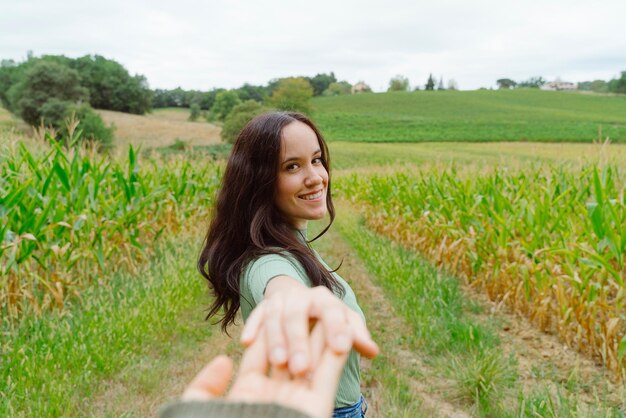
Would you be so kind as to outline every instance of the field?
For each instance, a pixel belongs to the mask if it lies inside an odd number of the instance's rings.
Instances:
[[[328,139],[334,141],[381,142],[470,141],[500,141],[591,142],[595,139],[608,137],[614,142],[626,141],[626,98],[619,96],[600,96],[575,93],[517,89],[509,91],[426,91],[352,95],[348,96],[316,98],[313,102],[316,120]]]
[[[116,143],[119,149],[126,149],[127,145],[150,147],[162,147],[174,144],[177,140],[182,141],[189,146],[196,145],[208,145],[220,143],[219,128],[203,121],[191,122],[187,120],[189,113],[187,109],[159,109],[145,116],[133,115],[119,112],[100,110],[99,112],[106,124],[113,124],[115,128]]]
[[[332,128],[327,120],[350,100],[396,102],[409,94],[316,99],[317,117],[330,141],[338,217],[331,231],[314,245],[331,266],[345,261],[339,272],[352,284],[382,353],[376,360],[363,362],[363,391],[369,402],[371,416],[406,417],[563,417],[626,417],[625,355],[626,319],[624,292],[626,239],[625,145],[605,143],[378,143],[339,141],[336,128],[352,136],[351,117],[360,118],[351,104]],[[142,153],[122,141],[113,160],[87,150],[65,150],[21,134],[16,121],[0,109],[1,271],[0,416],[151,416],[162,402],[175,397],[206,360],[222,351],[238,358],[241,350],[236,341],[240,327],[232,327],[233,340],[203,319],[209,301],[203,281],[195,271],[195,260],[223,165],[210,148],[211,137],[199,147],[171,147],[170,139],[157,140],[163,123],[185,122],[183,112],[167,111],[141,119],[147,140],[135,139]],[[383,126],[370,126],[373,131],[408,136],[411,107],[400,100],[395,108],[377,104]],[[406,126],[383,127],[390,119],[409,119]],[[582,107],[565,112],[584,120]],[[444,118],[431,102],[431,119]],[[498,91],[485,102],[504,100]]]

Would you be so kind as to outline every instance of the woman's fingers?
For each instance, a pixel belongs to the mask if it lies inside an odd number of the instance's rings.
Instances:
[[[311,367],[311,353],[309,347],[309,321],[314,317],[322,324],[328,346],[338,353],[344,353],[353,348],[366,357],[373,358],[378,354],[378,347],[371,337],[361,316],[349,308],[327,288],[321,286],[303,291],[285,292],[277,293],[257,306],[248,319],[241,338],[244,345],[248,345],[259,339],[265,339],[268,359],[272,366],[287,366],[288,371],[294,376],[303,376]]]
[[[225,393],[233,373],[233,365],[231,359],[223,355],[217,357],[201,370],[197,376],[191,382],[182,395],[182,400],[205,400],[221,396]]]
[[[247,347],[253,342],[256,337],[261,326],[265,318],[264,305],[264,301],[261,301],[251,313],[247,320],[241,335],[241,341],[243,345]]]
[[[266,300],[265,309],[265,316],[263,325],[268,352],[268,357],[271,365],[276,366],[286,365],[288,359],[288,352],[284,332],[283,324],[284,318],[283,314],[284,306],[284,300],[279,297],[272,297]]]
[[[284,330],[289,354],[288,368],[292,375],[297,376],[301,376],[309,370],[310,366],[309,337],[309,316],[308,301],[303,299],[300,295],[295,294],[285,300],[283,315]]]
[[[362,317],[355,312],[350,310],[347,314],[348,321],[350,329],[353,331],[353,345],[356,351],[369,358],[373,358],[379,353],[379,347],[373,340]]]
[[[325,348],[322,353],[318,363],[313,371],[311,379],[311,389],[316,395],[320,402],[319,406],[327,409],[327,413],[319,416],[331,416],[339,380],[346,361],[348,357],[348,353],[337,353],[331,349]]]
[[[242,358],[239,370],[239,374],[242,375],[254,373],[259,374],[266,375],[268,370],[267,345],[265,338],[257,338],[252,343],[245,351]]]

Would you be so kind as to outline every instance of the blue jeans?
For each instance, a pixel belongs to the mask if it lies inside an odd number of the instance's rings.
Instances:
[[[367,408],[367,403],[362,395],[359,400],[355,404],[348,406],[340,408],[335,409],[333,414],[333,418],[363,418],[366,416]]]

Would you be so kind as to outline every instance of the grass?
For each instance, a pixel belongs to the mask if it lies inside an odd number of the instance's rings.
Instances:
[[[626,165],[626,145],[620,144],[527,143],[516,142],[480,143],[444,142],[414,143],[373,143],[336,141],[329,143],[332,165],[335,170],[341,173],[347,171],[363,173],[383,167],[393,171],[402,166],[416,167],[431,166],[448,166],[452,164],[474,170],[483,170],[499,166],[511,169],[525,169],[529,164],[562,163],[577,165],[588,162],[610,162],[617,164]]]
[[[166,147],[172,145],[177,140],[187,141],[191,145],[209,145],[221,143],[220,128],[203,121],[197,122],[187,121],[188,113],[173,109],[163,109],[144,116],[104,110],[98,110],[104,121],[115,126],[115,142],[116,148],[123,150],[127,149],[129,144],[135,146],[140,145],[144,148],[157,147]]]
[[[385,142],[465,141],[547,141],[590,142],[594,139],[610,137],[613,142],[626,142],[626,98],[622,96],[600,96],[567,92],[549,92],[530,89],[518,89],[509,91],[456,91],[365,94],[345,96],[315,98],[312,102],[315,110],[314,118],[327,138],[332,141]]]
[[[193,348],[214,331],[213,327],[201,322],[202,308],[207,305],[206,288],[195,271],[195,264],[188,256],[196,252],[198,240],[189,236],[178,236],[161,247],[150,264],[140,269],[136,275],[115,275],[106,289],[95,286],[83,294],[80,302],[74,301],[62,312],[48,312],[41,318],[24,318],[20,324],[12,326],[3,322],[2,333],[0,377],[0,416],[24,417],[95,416],[101,413],[92,402],[105,382],[126,369],[135,367],[150,358],[165,358],[174,342]],[[150,391],[164,382],[150,378],[159,375],[158,367],[140,371],[141,380],[136,384],[144,391]],[[196,320],[190,320],[190,310],[195,314]]]

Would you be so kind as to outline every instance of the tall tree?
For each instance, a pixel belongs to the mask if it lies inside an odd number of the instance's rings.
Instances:
[[[431,73],[425,85],[425,90],[433,91],[435,86],[435,79],[433,78],[432,73]]]

